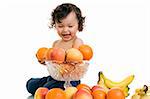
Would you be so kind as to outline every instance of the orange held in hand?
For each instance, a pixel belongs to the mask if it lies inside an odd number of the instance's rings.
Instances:
[[[82,62],[83,58],[83,57],[82,53],[77,49],[75,48],[71,48],[67,50],[66,53],[66,61],[69,62]]]
[[[46,55],[46,60],[51,60],[51,54],[53,50],[53,48],[49,48]]]
[[[90,60],[91,59],[93,55],[93,51],[91,47],[87,45],[81,45],[79,48],[80,51],[83,55],[83,60]]]
[[[51,60],[55,61],[59,63],[61,63],[65,61],[65,56],[66,54],[64,49],[60,48],[53,48],[52,52],[51,53]]]
[[[39,48],[36,54],[36,56],[39,62],[42,64],[45,62],[46,56],[48,49],[49,48],[43,47],[41,48]]]
[[[125,99],[125,96],[123,92],[120,88],[112,88],[108,91],[107,95],[107,99]]]
[[[53,89],[49,90],[47,94],[45,99],[66,99],[66,94],[62,89],[58,88],[51,88]]]

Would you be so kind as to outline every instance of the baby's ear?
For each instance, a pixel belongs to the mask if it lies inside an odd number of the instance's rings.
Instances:
[[[54,24],[53,27],[56,28],[56,24]]]

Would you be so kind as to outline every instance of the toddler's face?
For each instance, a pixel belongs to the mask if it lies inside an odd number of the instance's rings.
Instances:
[[[69,13],[64,19],[60,20],[61,22],[62,23],[58,23],[56,22],[55,26],[56,24],[56,28],[58,35],[63,39],[61,40],[68,41],[69,41],[75,38],[76,37],[76,33],[78,30],[78,21],[76,17],[76,14],[73,12]]]

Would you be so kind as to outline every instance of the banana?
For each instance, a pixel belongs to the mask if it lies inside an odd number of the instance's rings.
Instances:
[[[146,85],[144,85],[143,88],[138,88],[135,90],[135,94],[131,96],[133,97],[130,99],[150,99],[149,89],[150,87]]]
[[[119,82],[115,82],[109,79],[105,76],[103,75],[105,74],[101,73],[102,77],[104,80],[105,85],[109,88],[117,87],[124,88],[130,84],[133,80],[134,79],[134,75],[131,75],[127,77],[123,80]]]
[[[101,73],[100,75],[100,71],[98,75],[99,80],[98,80],[97,84],[102,87],[105,91],[106,93],[110,90],[109,89],[104,83],[104,78],[103,80]]]
[[[130,88],[128,86],[132,81],[134,77],[135,76],[128,76],[127,78],[120,82],[116,82],[112,81],[105,77],[103,73],[101,72],[99,72],[98,77],[99,75],[98,85],[99,85],[105,89],[107,93],[109,90],[110,89],[114,87],[118,87],[121,88],[124,93],[126,97],[129,96],[129,90]]]
[[[130,96],[129,95],[129,90],[130,88],[128,86],[124,88],[123,91],[126,97]]]
[[[103,88],[106,92],[107,93],[108,92],[110,88],[107,87],[104,80],[102,76],[103,76],[102,73],[103,72],[99,72],[98,76],[99,78],[98,82],[96,83]],[[123,91],[126,97],[129,96],[129,92],[128,94],[130,88],[127,86],[125,86],[121,88]]]
[[[141,99],[141,96],[137,94],[135,94],[130,98],[133,99]]]
[[[150,99],[150,95],[143,95],[145,96],[141,96],[141,99]]]

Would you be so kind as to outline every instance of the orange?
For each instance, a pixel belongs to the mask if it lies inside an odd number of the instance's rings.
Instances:
[[[46,54],[48,50],[48,48],[44,47],[40,48],[39,48],[36,54],[36,56],[38,60],[40,63],[44,63],[46,58]]]
[[[107,95],[107,99],[125,99],[125,96],[123,92],[120,88],[112,88],[108,91]]]
[[[58,88],[52,88],[51,91],[50,89],[46,95],[46,98],[44,99],[66,99],[66,94],[62,89]]]
[[[75,48],[71,48],[67,50],[66,53],[66,61],[69,62],[82,62],[83,58],[83,57],[82,53],[77,49]]]
[[[82,53],[84,61],[85,60],[90,60],[91,59],[93,55],[93,51],[91,47],[88,45],[81,45],[79,48],[80,52]]]
[[[83,88],[87,90],[91,93],[91,88],[86,84],[81,84],[77,85],[77,87],[78,91],[79,89]]]
[[[53,50],[53,48],[49,48],[46,55],[46,60],[51,60],[51,54]]]
[[[50,56],[51,56],[51,60],[52,60],[58,63],[62,63],[66,60],[65,59],[66,54],[64,49],[62,48],[53,48],[53,49]]]
[[[79,89],[73,96],[72,99],[93,99],[93,97],[91,93],[86,89],[84,88]]]
[[[48,88],[40,87],[36,90],[36,91],[34,95],[34,99],[45,99],[45,97],[47,93],[49,90]]]
[[[106,94],[104,90],[96,90],[92,92],[93,99],[105,99],[106,98]]]

